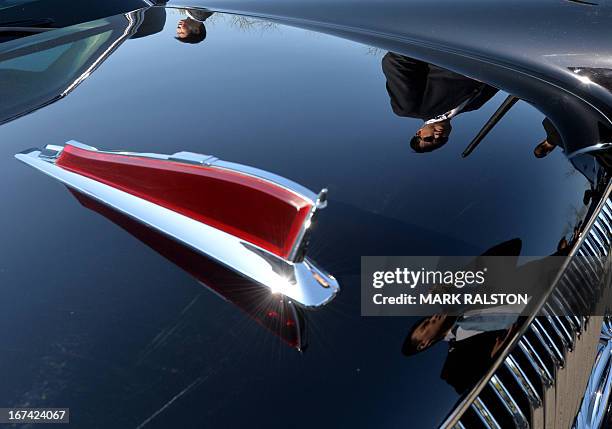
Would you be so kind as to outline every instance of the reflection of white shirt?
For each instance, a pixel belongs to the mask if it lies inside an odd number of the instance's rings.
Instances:
[[[444,341],[460,341],[485,332],[509,329],[517,320],[524,307],[523,305],[507,305],[468,311],[458,318],[454,325],[444,337]]]
[[[209,17],[212,15],[212,12],[204,11],[205,10],[191,9],[187,9],[186,11],[186,15],[190,18],[199,22],[203,22]]]

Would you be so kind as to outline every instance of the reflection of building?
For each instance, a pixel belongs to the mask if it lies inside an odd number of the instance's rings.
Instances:
[[[195,251],[188,248],[160,233],[84,195],[70,190],[82,205],[104,216],[144,243],[194,277],[204,286],[225,300],[232,303],[244,312],[252,319],[283,340],[286,344],[299,350],[304,350],[306,346],[306,322],[302,310],[279,294],[270,294],[269,290],[241,276],[229,269]]]
[[[0,50],[0,80],[4,83],[0,88],[0,124],[15,119],[56,101],[67,95],[85,79],[128,38],[135,33],[143,19],[144,11],[140,10],[123,15],[119,15],[69,27],[48,31],[25,38],[13,40],[2,44]]]

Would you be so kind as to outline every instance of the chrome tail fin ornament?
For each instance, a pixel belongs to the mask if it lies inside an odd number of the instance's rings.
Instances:
[[[207,256],[276,293],[281,294],[305,307],[318,307],[330,302],[340,289],[334,277],[318,267],[305,256],[311,228],[319,211],[326,206],[326,189],[316,194],[295,182],[259,169],[220,160],[212,156],[181,152],[170,155],[99,150],[75,141],[70,141],[63,145],[48,145],[41,149],[31,149],[15,155],[17,159],[63,183],[68,187],[140,222]]]

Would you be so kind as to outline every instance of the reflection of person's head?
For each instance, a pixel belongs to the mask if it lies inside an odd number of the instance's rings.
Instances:
[[[449,120],[442,121],[423,125],[412,138],[410,142],[410,146],[415,152],[420,153],[430,152],[439,149],[447,143],[452,127]]]
[[[546,139],[547,140],[544,140],[535,147],[533,153],[534,151],[534,156],[537,158],[543,158],[549,155],[557,146],[551,143]]]
[[[189,17],[181,20],[177,24],[176,35],[176,39],[182,42],[187,43],[193,44],[202,42],[206,36],[206,29],[203,23]]]
[[[422,319],[412,327],[407,336],[402,347],[402,353],[407,356],[410,356],[425,350],[445,337],[450,328],[449,323],[452,324],[452,320],[445,314],[436,314]]]

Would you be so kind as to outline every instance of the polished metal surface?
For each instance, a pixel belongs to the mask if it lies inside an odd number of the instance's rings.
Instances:
[[[599,429],[604,427],[606,416],[610,405],[610,401],[612,394],[612,326],[611,319],[607,318],[602,325],[600,341],[592,371],[588,381],[581,407],[578,415],[574,424],[574,429]]]
[[[501,401],[506,409],[510,414],[516,427],[522,429],[526,429],[530,427],[528,421],[516,401],[508,391],[498,376],[494,375],[491,379],[489,383],[495,393]]]
[[[334,298],[339,289],[338,283],[334,277],[320,269],[307,259],[297,262],[282,259],[266,251],[229,234],[180,214],[120,190],[78,174],[65,170],[55,165],[52,159],[60,154],[57,145],[46,147],[44,151],[32,150],[15,155],[17,159],[74,189],[107,205],[120,212],[141,222],[210,257],[245,276],[266,287],[273,293],[279,293],[306,307],[318,307],[326,304]],[[77,143],[80,148],[91,148]]]
[[[72,91],[93,73],[108,57],[119,46],[128,38],[132,35],[135,29],[141,24],[143,17],[142,11],[136,11],[125,14],[125,18],[127,19],[128,23],[123,33],[106,48],[72,83],[61,92],[60,97],[64,97]]]
[[[302,260],[305,255],[307,249],[308,243],[307,235],[309,231],[316,219],[317,211],[327,206],[327,189],[322,189],[314,201],[312,207],[300,229],[298,236],[288,256],[288,260],[296,262]]]
[[[502,429],[498,422],[496,420],[494,416],[481,399],[477,398],[472,405],[472,407],[478,417],[484,426],[488,429]]]

